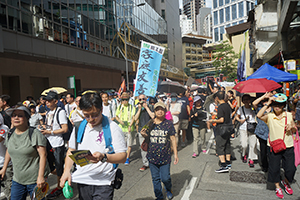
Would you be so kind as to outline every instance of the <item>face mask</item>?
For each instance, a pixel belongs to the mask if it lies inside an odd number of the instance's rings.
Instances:
[[[175,98],[171,98],[171,101],[174,102],[178,99]]]

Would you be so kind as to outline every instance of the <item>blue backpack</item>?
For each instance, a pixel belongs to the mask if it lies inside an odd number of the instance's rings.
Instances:
[[[114,149],[111,143],[112,143],[112,140],[110,127],[109,120],[106,116],[102,115],[102,125],[104,136],[106,147],[109,151],[106,153],[111,154],[115,154]],[[77,144],[82,142],[82,141],[84,134],[87,123],[88,123],[86,119],[84,119],[81,123],[78,129],[76,142],[76,150],[77,148]],[[116,169],[118,166],[118,164],[113,164],[114,168]]]

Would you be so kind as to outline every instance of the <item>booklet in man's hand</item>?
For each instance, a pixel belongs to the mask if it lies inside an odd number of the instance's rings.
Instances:
[[[69,156],[76,164],[81,166],[82,167],[88,164],[92,164],[91,163],[86,157],[86,156],[91,155],[92,155],[90,151],[88,150],[77,150],[75,151],[71,151],[72,155],[69,155]]]

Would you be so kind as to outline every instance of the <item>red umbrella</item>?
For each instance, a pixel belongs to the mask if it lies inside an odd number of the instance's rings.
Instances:
[[[241,93],[263,93],[272,91],[281,87],[282,87],[281,85],[276,82],[272,80],[269,80],[265,78],[261,79],[251,79],[244,81],[240,82],[232,88]]]

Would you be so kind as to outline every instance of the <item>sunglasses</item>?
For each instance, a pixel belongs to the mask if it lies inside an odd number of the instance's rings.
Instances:
[[[139,98],[139,101],[146,100],[145,98],[141,98],[140,100]]]
[[[25,116],[21,114],[14,114],[14,113],[10,116],[13,118],[18,117],[19,118],[23,118]]]
[[[130,99],[122,99],[122,101],[128,101]]]

